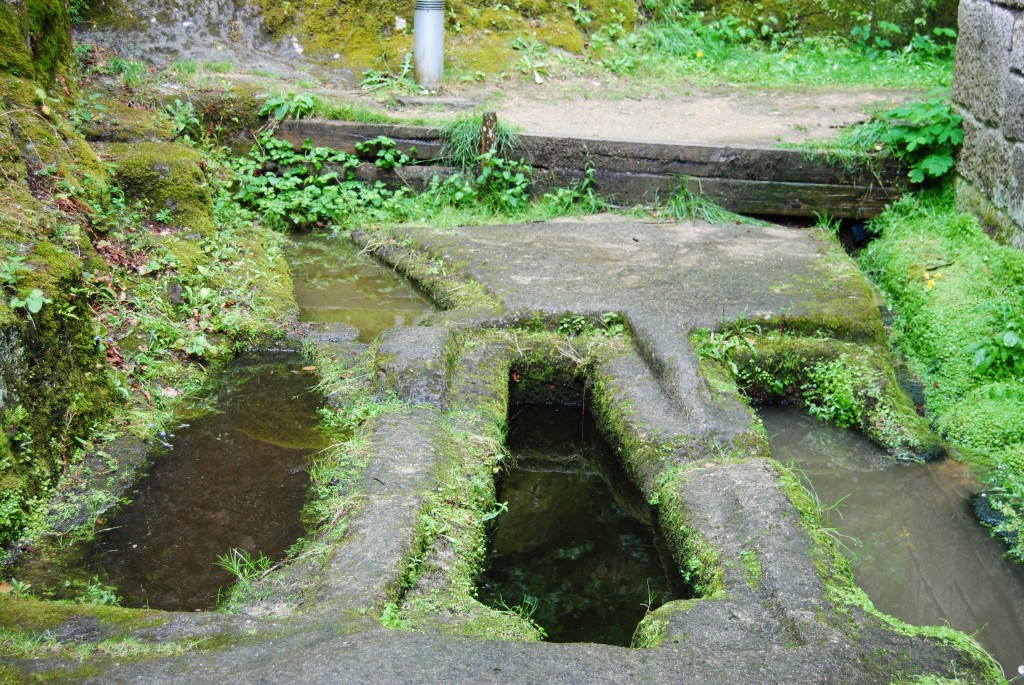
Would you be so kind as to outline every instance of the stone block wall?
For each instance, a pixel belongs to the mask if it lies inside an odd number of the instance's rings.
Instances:
[[[964,119],[965,140],[958,164],[957,200],[962,209],[976,213],[990,232],[1002,241],[1024,249],[1024,0],[961,0],[959,8],[959,36],[953,90],[954,99]]]

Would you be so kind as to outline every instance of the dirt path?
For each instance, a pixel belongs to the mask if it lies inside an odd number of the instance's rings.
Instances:
[[[403,117],[447,117],[474,107],[494,109],[500,118],[530,133],[578,136],[637,141],[681,143],[752,144],[795,143],[833,138],[837,129],[866,120],[871,112],[886,109],[922,94],[908,91],[868,89],[755,90],[734,88],[694,89],[684,93],[635,96],[616,92],[600,82],[581,81],[568,83],[514,84],[500,90],[461,94],[454,98],[408,98],[392,115]]]

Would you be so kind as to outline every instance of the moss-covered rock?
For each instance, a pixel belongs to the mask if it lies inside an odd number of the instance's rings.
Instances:
[[[213,211],[212,198],[205,171],[205,163],[200,153],[191,148],[175,143],[145,143],[131,144],[115,143],[102,148],[115,164],[115,180],[130,201],[140,201],[150,206],[154,212],[166,209],[171,210],[174,225],[186,227],[204,234],[213,229]]]
[[[412,50],[413,7],[409,3],[390,0],[371,6],[353,2],[326,4],[308,0],[286,3],[258,0],[263,10],[265,28],[276,37],[297,36],[300,43],[314,56],[329,58],[337,53],[343,56],[345,66],[356,68],[374,67],[397,71],[404,55]],[[453,67],[471,71],[500,71],[516,54],[510,44],[514,38],[533,39],[550,46],[576,53],[582,52],[587,39],[583,29],[574,22],[572,13],[565,4],[546,0],[529,0],[506,4],[491,5],[473,0],[456,0],[446,5],[447,39],[459,57]],[[594,17],[586,30],[594,31],[605,25],[621,25],[626,31],[631,30],[637,18],[636,4],[628,0],[603,0],[583,4]]]
[[[104,108],[99,116],[91,117],[80,124],[81,133],[89,142],[132,143],[168,141],[173,135],[173,129],[167,118],[152,111],[131,106],[110,95],[97,100],[95,104],[100,105]]]
[[[1,407],[5,430],[11,438],[0,449],[0,483],[4,484],[0,498],[0,542],[8,541],[18,535],[42,499],[46,498],[60,473],[65,469],[77,446],[76,438],[87,436],[95,423],[105,417],[110,409],[111,392],[106,378],[100,371],[102,356],[93,338],[91,324],[85,303],[75,300],[74,290],[81,285],[81,265],[76,256],[47,242],[39,242],[32,247],[28,261],[35,269],[18,285],[17,294],[25,300],[32,290],[40,290],[48,300],[37,313],[31,313],[27,307],[12,311],[14,321],[0,328],[0,388],[4,390]]]
[[[27,78],[34,78],[44,86],[48,86],[71,57],[71,42],[70,23],[66,4],[60,0],[15,0],[0,4],[0,71]]]

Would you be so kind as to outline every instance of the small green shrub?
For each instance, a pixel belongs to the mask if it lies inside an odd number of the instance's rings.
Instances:
[[[982,376],[992,376],[996,378],[1024,380],[1024,320],[1014,303],[1004,302],[998,307],[993,323],[996,330],[990,337],[966,347],[966,352],[973,355],[972,361],[975,372]]]
[[[400,66],[396,71],[386,65],[383,71],[375,69],[368,69],[363,72],[359,87],[368,92],[386,92],[394,94],[419,94],[425,91],[417,84],[413,77],[413,53],[406,53]]]
[[[259,115],[271,117],[279,123],[287,118],[301,119],[312,116],[316,110],[319,102],[315,96],[307,93],[302,94],[289,93],[285,94],[275,94],[268,97],[259,111]]]
[[[356,144],[355,149],[362,154],[375,154],[375,164],[378,168],[386,170],[400,168],[413,162],[410,156],[397,148],[394,140],[384,135],[380,135],[373,139]],[[410,150],[415,155],[415,146]]]
[[[940,98],[928,101],[911,103],[887,112],[882,116],[887,125],[880,138],[898,158],[905,160],[909,165],[909,178],[914,183],[923,183],[927,180],[938,180],[946,178],[952,173],[955,153],[963,141],[962,117],[954,113],[949,102]]]
[[[439,157],[442,164],[460,167],[464,169],[471,167],[477,163],[481,153],[482,133],[482,121],[480,116],[467,116],[454,119],[444,124],[439,131],[443,144]],[[520,143],[518,134],[509,126],[499,119],[496,130],[494,142],[490,151],[500,158],[513,158]]]
[[[864,382],[858,370],[851,366],[845,354],[836,359],[817,363],[809,369],[807,374],[808,382],[803,386],[805,406],[810,414],[822,420],[831,422],[840,427],[854,427],[860,425],[864,404],[858,392],[858,388],[863,386]]]

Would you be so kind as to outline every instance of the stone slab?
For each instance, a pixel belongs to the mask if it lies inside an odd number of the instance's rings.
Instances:
[[[378,420],[371,435],[369,450],[374,456],[362,479],[359,507],[349,526],[345,539],[340,543],[323,569],[320,582],[316,588],[317,610],[357,612],[380,609],[395,590],[412,548],[414,532],[419,522],[419,512],[434,482],[434,471],[441,458],[436,439],[438,411],[428,407],[419,407],[404,413],[385,415]]]
[[[724,417],[709,396],[706,382],[698,376],[698,359],[687,338],[696,328],[713,327],[743,317],[797,316],[822,307],[822,283],[831,280],[822,258],[827,246],[814,232],[776,227],[717,226],[700,222],[675,223],[635,222],[593,217],[540,224],[461,228],[446,232],[408,228],[409,235],[435,255],[466,264],[465,275],[483,284],[511,312],[537,312],[556,317],[568,314],[600,315],[615,311],[625,316],[645,346],[647,360],[658,372],[667,392],[699,430],[715,431]],[[826,295],[830,300],[848,298],[843,308],[853,318],[855,300],[863,300],[865,293],[846,291]]]
[[[1011,50],[1010,65],[1010,69],[1015,72],[1024,74],[1024,10],[1017,13],[1014,24]]]
[[[450,331],[444,327],[417,326],[413,327],[393,327],[382,332],[377,353],[377,360],[384,373],[384,382],[392,385],[401,399],[412,404],[428,403],[443,410],[447,406],[448,384],[445,353]]]
[[[999,127],[1006,96],[1005,79],[1010,63],[1010,51],[1015,17],[1011,10],[994,5],[987,0],[961,0],[959,16],[959,32],[953,88],[954,99],[965,107],[976,117],[988,126]]]
[[[1012,141],[1024,141],[1024,75],[1011,72],[1006,76],[1006,91],[1007,95],[1003,113],[1001,130],[1004,137]]]

